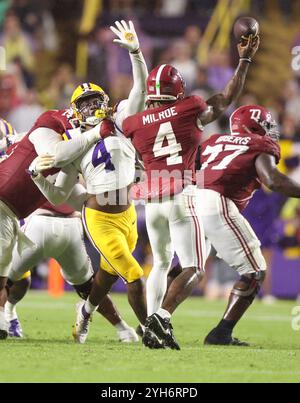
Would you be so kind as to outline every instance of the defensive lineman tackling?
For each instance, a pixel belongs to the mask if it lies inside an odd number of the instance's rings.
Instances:
[[[121,133],[117,135],[109,137],[92,147],[84,156],[80,157],[62,171],[57,178],[55,186],[51,185],[43,176],[39,175],[33,178],[35,183],[52,204],[61,204],[68,198],[77,180],[78,172],[81,172],[86,183],[88,193],[86,203],[83,209],[83,219],[86,231],[92,243],[102,256],[101,267],[96,276],[89,299],[86,303],[78,306],[78,313],[74,336],[76,341],[83,343],[87,337],[89,320],[92,313],[107,294],[114,282],[120,277],[128,284],[128,299],[141,324],[145,324],[146,314],[146,306],[143,283],[141,279],[143,272],[140,266],[132,255],[137,239],[137,219],[134,207],[128,200],[128,191],[134,180],[135,170],[135,149]],[[122,127],[123,120],[128,116],[144,109],[145,101],[145,83],[147,75],[147,69],[139,49],[139,43],[131,22],[130,30],[122,20],[122,24],[116,23],[118,30],[111,28],[120,38],[117,42],[128,49],[132,53],[134,84],[127,101],[120,103],[114,116],[114,123],[116,128]],[[75,98],[74,102],[76,107],[82,111],[85,107],[89,110],[91,101],[87,90],[86,97]],[[36,162],[44,164],[44,170],[52,166],[51,156],[38,158]]]

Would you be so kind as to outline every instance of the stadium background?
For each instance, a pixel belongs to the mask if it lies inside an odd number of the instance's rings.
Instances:
[[[187,83],[187,91],[208,98],[210,94],[223,89],[233,72],[238,60],[236,45],[232,36],[232,26],[238,15],[250,15],[260,20],[262,41],[261,47],[251,68],[246,88],[238,104],[260,103],[272,109],[281,128],[282,170],[300,181],[300,65],[298,72],[292,69],[292,50],[300,44],[300,1],[260,0],[101,0],[0,0],[0,45],[6,49],[6,67],[0,74],[0,116],[10,121],[17,131],[27,131],[44,109],[65,108],[76,85],[84,80],[98,83],[109,93],[112,103],[127,96],[132,83],[128,53],[112,43],[113,35],[108,28],[117,18],[133,19],[149,69],[161,62],[170,62],[181,71]],[[270,275],[265,287],[264,295],[295,299],[300,293],[300,200],[289,200],[261,189],[255,196],[245,213],[262,242],[264,253],[270,267]],[[209,261],[207,279],[198,292],[212,299],[225,295],[230,289],[235,276],[221,261],[213,257]],[[147,273],[151,267],[151,254],[143,217],[143,207],[138,205],[139,217],[139,240],[136,255]],[[33,271],[33,288],[47,288],[49,263],[45,262]],[[220,121],[207,127],[206,133],[226,132],[229,112]],[[121,291],[123,286],[119,281],[116,287]]]

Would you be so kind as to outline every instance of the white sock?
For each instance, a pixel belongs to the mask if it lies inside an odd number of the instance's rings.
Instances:
[[[164,319],[169,319],[171,318],[171,314],[166,310],[162,308],[159,308],[156,313],[161,317]]]
[[[86,312],[89,314],[91,314],[97,310],[98,306],[95,306],[90,303],[89,299],[89,297],[85,303],[84,307]]]
[[[5,305],[5,315],[7,320],[10,321],[16,319],[17,319],[17,317],[16,304],[13,304],[7,301]]]
[[[115,325],[115,328],[118,330],[116,331],[121,331],[129,329],[129,327],[127,323],[123,320],[120,321],[120,322]]]
[[[167,283],[168,269],[158,269],[153,267],[147,280],[146,286],[147,306],[147,313],[149,317],[154,313],[160,308],[167,290]]]

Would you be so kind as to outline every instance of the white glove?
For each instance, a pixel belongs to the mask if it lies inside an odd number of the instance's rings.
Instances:
[[[36,177],[43,172],[52,168],[53,168],[55,161],[55,157],[52,155],[47,155],[41,155],[35,158],[32,162],[27,171],[32,177]]]
[[[114,43],[118,43],[121,47],[125,48],[130,52],[136,52],[139,48],[139,41],[133,24],[132,21],[129,21],[129,27],[127,24],[123,19],[121,22],[117,21],[115,23],[116,27],[110,25],[110,29],[117,35],[119,39],[114,39],[113,41]]]

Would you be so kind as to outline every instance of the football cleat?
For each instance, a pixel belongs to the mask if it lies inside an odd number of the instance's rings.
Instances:
[[[0,311],[0,340],[3,340],[7,338],[8,336],[8,324],[5,318],[4,312]]]
[[[16,319],[10,320],[9,323],[8,335],[11,337],[18,338],[23,338],[23,331],[21,325],[17,317]]]
[[[139,324],[136,329],[137,330],[135,330],[138,336],[143,337],[144,335],[144,331],[141,325]]]
[[[214,328],[206,337],[204,341],[204,345],[226,346],[231,346],[248,347],[251,345],[236,338],[234,338],[230,335],[221,335],[216,332]]]
[[[75,341],[76,342],[80,344],[84,344],[87,338],[89,330],[89,324],[91,320],[91,315],[90,315],[83,311],[84,306],[85,302],[78,302],[76,306],[76,310],[77,314],[76,321],[75,325],[73,326],[73,330],[72,334]]]
[[[117,331],[117,334],[120,342],[127,343],[134,343],[139,341],[139,338],[136,332],[133,328],[128,328],[123,330]]]
[[[170,349],[180,350],[180,346],[177,342],[173,333],[173,328],[171,324],[169,319],[164,319],[156,313],[147,318],[145,326],[145,330],[143,338],[143,344],[150,348],[157,349],[172,348]]]

